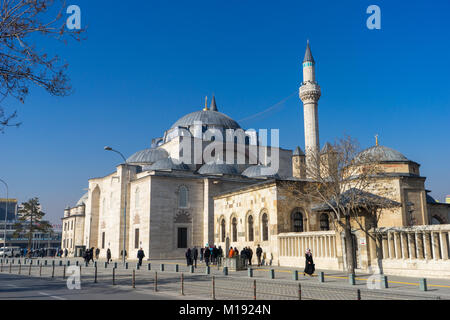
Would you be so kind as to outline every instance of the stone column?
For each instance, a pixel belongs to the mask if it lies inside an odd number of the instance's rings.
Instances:
[[[400,259],[402,258],[401,245],[400,238],[400,234],[399,232],[395,232],[394,234],[395,244],[395,255],[396,259]]]
[[[417,232],[416,234],[417,244],[417,248],[418,254],[417,258],[420,259],[424,259],[424,255],[425,255],[424,251],[423,238],[423,233],[421,232]]]
[[[440,237],[442,249],[442,259],[444,260],[448,260],[449,258],[449,254],[448,241],[447,243],[448,237],[448,232],[440,232]]]
[[[437,232],[432,232],[433,245],[434,255],[433,253],[434,259],[435,260],[439,260],[441,257],[439,242],[439,233]]]
[[[388,234],[389,252],[389,258],[391,259],[395,259],[395,247],[394,238],[394,234],[393,232],[389,232]]]
[[[432,259],[432,249],[430,241],[429,232],[424,232],[423,235],[424,235],[425,253],[425,257],[428,261],[428,259]]]
[[[402,250],[402,258],[404,259],[408,259],[409,257],[408,247],[407,240],[407,234],[404,232],[402,232],[399,234],[401,238]]]
[[[411,233],[409,233],[407,234],[409,246],[409,255],[410,259],[416,259],[417,255],[416,254],[416,247],[415,238],[415,234]]]
[[[389,257],[389,250],[388,239],[387,237],[385,238],[383,234],[382,237],[382,247],[383,255],[383,259],[388,259]],[[385,235],[387,236],[387,234]]]

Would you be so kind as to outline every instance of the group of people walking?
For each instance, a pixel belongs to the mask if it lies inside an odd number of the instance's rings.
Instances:
[[[188,247],[185,253],[186,262],[187,266],[193,265],[196,269],[198,257],[200,253],[200,262],[205,262],[206,266],[209,266],[209,264],[219,265],[221,264],[221,260],[223,256],[223,251],[220,245],[218,248],[214,245],[210,246],[207,244],[204,248],[200,248],[200,251],[195,245],[192,249]]]

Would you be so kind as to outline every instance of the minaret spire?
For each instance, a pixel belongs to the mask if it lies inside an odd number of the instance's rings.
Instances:
[[[318,102],[321,96],[321,88],[317,83],[315,77],[315,63],[308,40],[307,43],[305,55],[303,63],[303,81],[301,86],[299,89],[299,96],[303,103],[304,107],[304,119],[305,141],[306,167],[309,167],[309,172],[311,172],[311,167],[319,165],[317,159],[318,159],[320,150],[319,135],[318,112]],[[320,168],[314,168],[318,170]]]
[[[218,110],[216,104],[215,97],[213,94],[212,100],[210,105],[210,109],[211,111],[215,111],[217,112]]]

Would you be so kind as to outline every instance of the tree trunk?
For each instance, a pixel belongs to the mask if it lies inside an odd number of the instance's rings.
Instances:
[[[376,248],[376,256],[379,270],[379,274],[381,274],[382,275],[384,273],[383,268],[382,259],[383,261],[382,244],[382,236],[380,236],[376,235],[376,242],[375,240]]]
[[[345,218],[344,233],[344,237],[346,252],[347,272],[350,274],[354,274],[355,271],[354,250],[352,235],[351,230],[350,217],[346,215]]]

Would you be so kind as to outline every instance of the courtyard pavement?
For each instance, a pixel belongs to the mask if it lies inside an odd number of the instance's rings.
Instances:
[[[253,277],[249,277],[248,271],[230,271],[225,276],[222,268],[212,264],[207,275],[205,263],[199,263],[193,273],[183,260],[158,260],[144,261],[140,269],[136,270],[136,261],[128,261],[128,269],[120,262],[106,264],[104,260],[97,261],[97,269],[92,262],[86,267],[81,259],[49,258],[33,259],[30,266],[30,258],[24,263],[23,257],[19,266],[17,257],[13,263],[4,261],[1,265],[0,278],[3,284],[0,289],[0,299],[123,299],[181,299],[254,300],[280,300],[357,300],[359,295],[362,300],[399,300],[450,299],[450,280],[438,279],[427,279],[427,292],[420,290],[420,278],[388,276],[388,289],[381,288],[379,280],[373,281],[370,289],[367,284],[367,279],[372,275],[356,273],[355,285],[351,285],[346,274],[338,271],[317,270],[314,277],[304,276],[301,269],[271,266],[253,267]],[[68,290],[66,282],[77,262],[81,278],[81,290]],[[317,273],[324,272],[324,282],[320,282]],[[298,280],[293,279],[293,270],[298,270]],[[117,269],[113,269],[114,263],[117,263]],[[272,268],[274,277],[270,278]],[[51,267],[54,260],[55,268]]]

